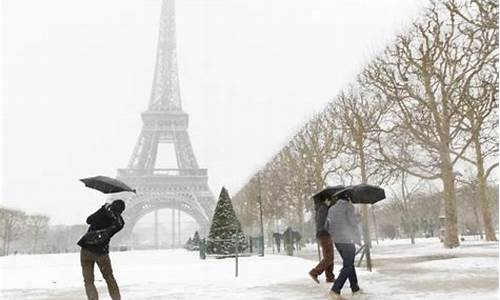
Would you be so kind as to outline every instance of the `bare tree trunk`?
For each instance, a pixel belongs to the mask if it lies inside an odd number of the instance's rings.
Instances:
[[[368,204],[362,204],[362,223],[363,239],[366,246],[366,256],[367,270],[372,271],[371,253],[370,252],[371,244],[371,240],[369,228]],[[359,152],[360,160],[360,166],[362,181],[362,183],[367,183],[366,165],[365,158],[365,154],[362,145],[358,145],[360,146]]]
[[[410,241],[411,239],[411,244],[415,244],[414,233],[413,217],[411,216],[410,215],[408,205],[408,201],[407,197],[405,173],[403,172],[401,181],[402,187],[403,211],[406,227],[409,229]]]
[[[486,241],[498,241],[492,224],[492,220],[491,213],[489,205],[486,194],[486,188],[487,186],[485,173],[484,166],[483,156],[479,139],[479,138],[476,134],[474,137],[474,143],[476,155],[476,159],[478,190],[478,197],[481,214],[483,222],[483,226],[485,234]]]
[[[372,215],[372,219],[374,228],[375,239],[378,246],[379,243],[378,234],[378,228],[376,220],[376,217],[373,206],[372,206],[370,210]]]
[[[40,232],[39,228],[35,228],[34,239],[32,253],[34,254],[38,253],[37,252],[36,253],[37,247],[39,236],[39,230]]]
[[[470,198],[471,198],[474,217],[475,222],[477,230],[474,234],[479,234],[481,241],[483,238],[483,230],[481,222],[479,216],[478,212],[479,202],[477,190],[477,182],[474,181],[468,184],[470,184]]]
[[[299,231],[302,236],[305,237],[304,230],[304,212],[305,208],[304,206],[304,202],[301,197],[298,202],[298,213]],[[306,239],[301,239],[300,241],[300,245],[301,247],[304,246],[304,240]]]
[[[10,241],[8,238],[6,241],[6,246],[5,255],[9,255],[10,249]]]
[[[3,253],[6,257],[9,253],[9,243],[11,238],[10,229],[10,220],[6,220],[5,223],[4,234],[3,239],[4,237],[3,244]],[[9,216],[6,217],[9,218]]]
[[[362,225],[363,239],[366,246],[366,256],[367,268],[370,272],[372,270],[371,255],[370,251],[371,245],[371,240],[368,221],[369,219],[368,204],[362,204]]]
[[[2,248],[2,255],[8,255],[7,250],[6,252],[7,248],[7,238],[4,238]]]
[[[415,245],[415,232],[413,218],[411,219],[410,228],[410,234],[411,244]]]
[[[458,237],[458,222],[456,205],[455,188],[455,177],[452,164],[450,162],[449,156],[443,155],[444,157],[442,165],[442,179],[444,191],[444,206],[446,217],[445,228],[446,226],[445,238],[444,243],[445,247],[450,248],[454,248],[460,245]]]
[[[479,233],[481,241],[483,238],[483,231],[481,222],[479,217],[478,212],[477,206],[479,205],[479,200],[477,195],[476,194],[472,194],[471,196],[473,200],[473,211],[477,229],[479,231],[475,233]]]

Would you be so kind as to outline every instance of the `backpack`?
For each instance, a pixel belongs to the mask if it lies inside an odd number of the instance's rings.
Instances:
[[[109,243],[110,239],[109,232],[105,229],[101,229],[99,230],[95,230],[87,232],[80,240],[79,243],[80,245],[80,241],[83,244],[95,246],[104,245]]]

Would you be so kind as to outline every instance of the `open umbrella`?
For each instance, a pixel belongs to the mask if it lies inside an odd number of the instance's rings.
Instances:
[[[341,190],[345,189],[345,186],[341,185],[338,185],[334,186],[329,186],[312,196],[315,203],[321,202],[331,198],[334,194]]]
[[[336,197],[342,196],[343,194],[347,192],[351,193],[351,198],[353,203],[368,204],[374,204],[379,201],[385,198],[385,192],[383,188],[377,186],[366,184],[359,184],[357,185],[349,186],[344,189],[337,192],[333,195]]]
[[[136,191],[128,186],[124,183],[116,179],[105,176],[97,176],[81,179],[80,179],[85,185],[87,187],[95,189],[100,191],[106,194],[122,192],[126,191],[135,193]]]

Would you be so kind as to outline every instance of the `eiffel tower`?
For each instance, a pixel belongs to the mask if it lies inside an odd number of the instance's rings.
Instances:
[[[175,0],[163,0],[161,11],[159,37],[154,78],[148,110],[142,113],[143,126],[127,168],[118,170],[117,178],[137,189],[137,196],[129,200],[124,215],[126,224],[118,240],[123,244],[129,241],[133,228],[142,217],[151,212],[155,213],[155,227],[154,234],[156,247],[158,247],[158,210],[166,208],[172,209],[172,239],[175,240],[175,211],[178,211],[178,231],[180,241],[180,212],[182,211],[193,217],[200,227],[201,234],[208,233],[210,219],[215,206],[215,200],[208,186],[207,179],[207,170],[199,167],[193,151],[188,133],[188,115],[182,111],[178,73],[176,48],[175,11]],[[167,169],[156,168],[159,144],[168,144],[173,145],[178,168]]]

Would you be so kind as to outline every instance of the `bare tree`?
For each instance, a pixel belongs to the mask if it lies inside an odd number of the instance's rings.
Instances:
[[[376,155],[373,139],[377,134],[380,122],[387,109],[386,103],[380,98],[369,98],[365,91],[360,89],[356,86],[351,86],[347,92],[342,92],[336,100],[330,107],[329,114],[334,118],[338,119],[338,123],[343,133],[343,142],[346,156],[350,159],[344,160],[349,163],[344,168],[347,173],[359,172],[359,177],[362,183],[374,182],[380,185],[389,178],[391,173],[386,171],[378,162],[374,155]],[[364,241],[367,246],[367,268],[371,271],[371,260],[369,249],[371,245],[371,241],[369,227],[369,216],[368,205],[362,205],[363,219],[363,233]]]
[[[441,196],[435,193],[429,199],[436,201],[441,198],[446,214],[446,247],[458,247],[457,214],[455,188],[457,162],[462,159],[478,167],[478,175],[487,178],[496,164],[488,166],[481,172],[479,158],[484,160],[498,149],[497,143],[486,129],[495,130],[499,124],[489,121],[494,113],[490,110],[482,120],[473,109],[482,107],[470,101],[484,102],[485,97],[497,101],[497,88],[496,68],[498,41],[497,34],[490,34],[498,28],[498,3],[488,0],[464,0],[459,2],[448,0],[444,2],[435,2],[419,23],[414,23],[409,34],[398,36],[395,44],[366,68],[356,86],[351,87],[328,106],[325,111],[308,122],[286,146],[259,172],[264,179],[260,187],[263,197],[264,214],[275,220],[284,219],[304,225],[304,212],[311,210],[310,195],[325,185],[333,174],[342,176],[343,183],[352,183],[357,177],[363,182],[388,182],[396,173],[428,180],[440,179],[444,190]],[[239,211],[247,213],[249,219],[255,219],[256,179],[254,175],[234,199],[243,206]],[[432,219],[421,215],[419,222],[433,232],[436,220],[434,216],[436,203],[426,202],[421,208],[432,207]],[[477,145],[472,128],[480,128],[478,136],[481,147],[480,155],[470,159],[471,146]],[[365,241],[369,242],[368,211],[364,206],[363,215]],[[489,139],[496,147],[485,147],[485,139]],[[409,191],[403,187],[402,193],[407,195]],[[491,61],[491,49],[493,49],[493,65]]]
[[[394,197],[400,204],[402,215],[402,221],[405,232],[407,232],[410,238],[411,244],[415,244],[415,233],[416,221],[415,214],[413,210],[413,198],[415,194],[421,186],[422,180],[418,180],[417,182],[410,186],[409,185],[409,181],[408,174],[403,171],[399,174],[401,193],[394,193]]]
[[[444,3],[450,12],[463,20],[468,26],[473,27],[486,32],[492,30],[498,30],[498,22],[499,18],[498,9],[498,0],[467,0],[463,1],[449,0]],[[494,38],[496,42],[495,46],[498,47],[498,35]]]
[[[339,171],[340,167],[336,162],[341,153],[344,151],[343,132],[338,129],[338,119],[330,114],[324,113],[314,117],[294,138],[292,142],[294,146],[297,150],[301,158],[300,163],[302,168],[307,171],[307,175],[311,191],[318,191],[325,187],[329,176]]]
[[[300,181],[303,177],[296,166],[297,160],[296,150],[292,149],[291,143],[284,148],[260,170],[253,175],[241,190],[237,192],[233,198],[234,205],[237,212],[240,216],[242,223],[248,231],[250,227],[255,227],[258,221],[258,194],[260,193],[263,206],[263,217],[274,222],[280,219],[290,219],[290,216],[301,218],[298,214],[291,211],[297,211],[300,206],[303,217],[304,203],[300,203],[299,196],[301,192],[301,188]],[[259,185],[258,175],[259,171],[261,178]]]
[[[395,239],[400,237],[400,223],[403,218],[401,203],[396,199],[391,197],[387,202],[381,204],[375,212],[380,220],[380,224],[379,224],[381,236],[385,238]]]
[[[483,234],[484,228],[481,224],[478,210],[479,204],[479,199],[477,189],[478,185],[476,176],[467,171],[467,174],[462,176],[458,178],[458,181],[463,184],[462,197],[467,198],[468,202],[470,202],[470,206],[473,213],[477,229],[477,233],[479,233],[481,239],[483,239]],[[489,207],[489,202],[488,205]]]
[[[484,124],[484,119],[479,111],[481,106],[477,106],[466,113],[466,117],[470,124],[466,127],[471,137],[474,149],[473,159],[462,157],[467,161],[475,165],[476,169],[476,178],[474,183],[477,185],[477,197],[483,222],[483,226],[485,233],[485,237],[487,241],[497,241],[491,217],[491,212],[486,195],[487,183],[488,177],[491,175],[494,168],[498,167],[498,162],[496,158],[492,160],[489,158],[498,156],[498,137],[496,133],[498,126],[488,126],[488,128],[482,128]],[[486,101],[481,104],[488,103]],[[486,164],[490,161],[489,165]]]
[[[311,207],[311,204],[307,200],[309,195],[308,174],[308,169],[303,168],[302,153],[299,152],[292,140],[282,151],[279,156],[280,170],[282,178],[286,178],[289,180],[282,180],[283,185],[281,189],[282,196],[287,197],[281,201],[283,201],[287,219],[289,224],[300,229],[300,232],[303,233],[305,220],[305,211]]]
[[[22,236],[23,231],[25,224],[26,218],[26,214],[19,210],[4,208],[0,208],[0,237],[3,241],[2,254],[4,255],[8,255],[10,250],[10,242],[16,240]]]
[[[486,196],[487,180],[493,169],[498,166],[498,120],[497,116],[498,110],[498,2],[496,1],[470,0],[459,4],[455,1],[450,1],[447,6],[451,13],[458,15],[462,22],[458,29],[472,47],[468,55],[478,62],[478,67],[467,78],[462,87],[460,96],[463,101],[460,112],[464,119],[462,127],[468,137],[472,142],[472,155],[462,158],[476,167],[477,196],[482,218],[486,241],[497,241],[491,218],[491,213]]]
[[[26,227],[32,240],[32,253],[37,253],[38,248],[37,248],[40,238],[43,238],[48,231],[50,218],[44,215],[29,215],[26,220]]]
[[[440,203],[439,199],[443,196],[432,188],[424,192],[424,181],[420,180],[412,184],[408,183],[408,173],[406,176],[404,185],[407,187],[401,188],[406,190],[406,201],[402,200],[401,192],[397,192],[393,191],[392,195],[387,201],[382,203],[376,212],[381,220],[380,226],[383,234],[391,239],[401,237],[401,232],[403,232],[411,239],[412,233],[415,237],[419,236],[430,237],[434,236],[439,226]],[[433,187],[430,183],[429,187]]]
[[[260,170],[261,178],[260,190],[266,218],[280,219],[299,229],[301,233],[305,235],[305,213],[312,210],[311,196],[325,186],[328,177],[339,168],[335,166],[334,160],[341,151],[342,146],[336,132],[332,126],[332,120],[328,119],[326,115],[317,115],[301,129],[283,149],[269,162]],[[244,187],[234,197],[236,206],[242,205],[247,207],[237,207],[238,211],[245,212],[247,216],[242,217],[243,224],[248,219],[256,220],[255,211],[256,194],[258,188],[255,174]],[[243,196],[247,200],[242,200]]]
[[[295,186],[299,195],[299,203],[304,202],[306,211],[312,211],[312,195],[324,188],[327,183],[327,178],[332,174],[339,170],[339,166],[335,162],[344,147],[340,135],[342,133],[335,129],[335,120],[329,119],[327,114],[317,115],[300,130],[291,141],[291,147],[296,153],[295,157],[293,161],[289,176],[295,177],[299,175],[296,179]],[[302,215],[301,228],[301,232],[305,234],[305,221]],[[297,213],[301,216],[301,212]]]
[[[395,46],[388,49],[385,54],[368,67],[364,75],[364,82],[377,89],[392,105],[393,125],[385,127],[387,133],[392,136],[391,143],[396,141],[406,134],[413,143],[414,158],[406,161],[400,161],[387,145],[381,145],[381,151],[388,161],[412,175],[426,179],[441,179],[444,190],[444,205],[446,216],[446,227],[445,246],[451,248],[459,245],[455,193],[455,165],[471,143],[471,138],[464,138],[461,126],[465,118],[460,114],[464,100],[461,96],[464,86],[477,72],[483,68],[484,62],[473,55],[475,44],[468,39],[459,31],[455,15],[451,14],[439,3],[435,3],[428,11],[423,22],[415,23],[410,34],[398,36]]]
[[[51,226],[47,234],[47,242],[46,244],[48,252],[52,253],[56,253],[75,252],[79,250],[79,247],[76,242],[80,239],[83,234],[88,230],[88,226],[83,224],[81,225],[59,225]]]

